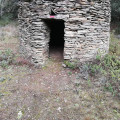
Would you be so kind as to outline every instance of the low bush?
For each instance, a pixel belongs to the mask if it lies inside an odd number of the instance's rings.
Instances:
[[[89,74],[93,76],[97,76],[98,74],[98,73],[107,78],[106,80],[107,80],[105,84],[105,89],[108,90],[114,94],[112,95],[116,95],[120,96],[119,92],[120,94],[120,59],[116,56],[108,54],[109,55],[107,55],[103,58],[102,58],[98,61],[95,63],[89,64]]]
[[[77,67],[75,62],[71,62],[66,60],[65,62],[64,60],[64,64],[66,65],[66,67],[73,69],[75,69]]]
[[[3,15],[0,19],[0,26],[4,26],[11,23],[12,22],[13,22],[12,16],[13,18],[12,14],[8,13],[10,14],[7,14]]]
[[[87,71],[87,73],[88,73],[90,77],[97,77],[101,76],[103,77],[104,75],[105,81],[105,90],[108,90],[114,94],[112,95],[116,95],[120,97],[120,40],[116,38],[115,37],[113,32],[111,35],[110,47],[109,54],[108,54],[103,57],[102,58],[102,54],[98,54],[96,57],[96,60],[92,62],[85,64],[85,65],[87,69],[85,69],[84,71],[88,70]]]
[[[8,49],[4,51],[0,51],[0,66],[4,68],[5,68],[9,65],[12,64],[15,59],[15,55],[13,53],[10,49]]]
[[[32,66],[34,65],[27,60],[20,56],[16,56],[12,51],[11,49],[8,49],[4,51],[0,51],[0,65],[2,68],[6,68],[10,65],[26,65],[31,67]]]

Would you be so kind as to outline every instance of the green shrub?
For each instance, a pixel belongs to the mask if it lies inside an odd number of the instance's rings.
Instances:
[[[9,49],[8,49],[4,51],[0,51],[0,66],[4,68],[5,68],[9,65],[13,63],[14,59],[15,56],[14,56],[13,52]]]
[[[95,76],[97,74],[101,72],[102,72],[103,68],[100,66],[102,65],[92,64],[89,66],[89,72],[90,74]]]
[[[12,18],[16,18],[17,17],[18,5],[19,0],[0,0],[0,18],[1,18],[7,15],[7,16],[11,14],[12,14]]]
[[[0,65],[2,66],[0,67],[7,68],[9,64],[9,62],[5,60],[4,60],[2,61],[1,61]]]
[[[111,13],[112,21],[118,21],[120,18],[120,1],[118,0],[111,0],[111,11],[112,9]]]
[[[64,61],[64,63],[68,68],[75,69],[76,68],[76,64],[72,62],[68,61]]]
[[[88,67],[89,69],[88,70],[89,74],[93,76],[97,76],[98,74],[102,74],[101,75],[106,77],[107,79],[106,84],[105,82],[105,86],[106,90],[108,90],[113,93],[114,96],[116,94],[117,96],[120,91],[120,61],[119,57],[115,56],[116,55],[107,54],[105,57],[100,59],[99,61],[97,60],[89,64]]]
[[[12,22],[12,16],[13,18],[12,14],[8,13],[10,14],[7,14],[3,15],[0,19],[0,26],[4,26]]]
[[[118,23],[116,29],[115,30],[115,34],[120,34],[120,23]]]
[[[113,95],[115,95],[120,96],[120,40],[115,37],[114,33],[114,31],[111,35],[110,45],[109,54],[108,54],[103,57],[102,58],[102,53],[101,55],[100,51],[96,57],[96,60],[88,64],[88,71],[89,75],[96,76],[98,75],[105,76],[106,80],[105,85],[105,90],[111,91]]]

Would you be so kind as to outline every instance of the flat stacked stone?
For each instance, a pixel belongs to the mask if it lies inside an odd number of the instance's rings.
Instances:
[[[37,65],[41,65],[45,63],[48,58],[49,54],[50,29],[49,31],[49,29],[43,20],[46,19],[59,19],[64,20],[65,27],[64,32],[64,38],[65,42],[64,47],[64,59],[72,61],[76,60],[79,62],[83,62],[93,60],[96,56],[98,52],[98,51],[102,51],[104,55],[105,54],[108,53],[109,48],[110,30],[110,12],[111,14],[110,5],[110,0],[98,0],[90,2],[86,0],[54,0],[53,2],[49,0],[34,0],[31,2],[23,2],[23,1],[19,3],[20,8],[19,9],[19,16],[18,14],[19,20],[20,42],[20,47],[21,53],[23,53],[25,57],[26,57],[33,63]],[[57,14],[53,17],[55,18],[50,18],[50,13],[52,9]]]

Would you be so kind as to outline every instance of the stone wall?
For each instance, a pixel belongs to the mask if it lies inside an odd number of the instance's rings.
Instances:
[[[45,0],[34,0],[31,2],[20,2],[19,5],[20,5],[19,12],[19,23],[20,39],[21,43],[20,47],[21,53],[23,53],[25,57],[29,59],[32,63],[37,64],[44,64],[47,59],[48,59],[49,53],[49,49],[50,31],[43,20],[46,19],[60,19],[64,20],[65,23],[64,36],[65,43],[64,48],[64,59],[67,60],[76,60],[80,62],[89,61],[95,58],[99,50],[103,50],[105,55],[108,51],[109,50],[110,28],[110,0],[97,0],[93,2],[89,2],[86,0],[74,0],[61,0],[59,1],[57,0],[53,2]],[[52,9],[56,14],[54,18],[50,18],[50,13]]]

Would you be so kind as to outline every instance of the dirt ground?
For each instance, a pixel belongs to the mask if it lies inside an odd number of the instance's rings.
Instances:
[[[12,65],[8,66],[8,68],[4,69],[0,66],[0,79],[3,79],[3,81],[0,81],[0,120],[58,120],[120,120],[120,100],[112,95],[109,91],[105,91],[103,86],[100,84],[99,79],[95,79],[85,80],[78,78],[79,69],[72,70],[72,69],[62,67],[62,61],[58,60],[59,56],[57,52],[57,56],[53,53],[47,65],[40,69],[26,66],[26,65],[22,66]],[[14,24],[0,28],[0,50],[4,50],[9,48],[18,55],[18,50],[19,46],[17,28]]]

